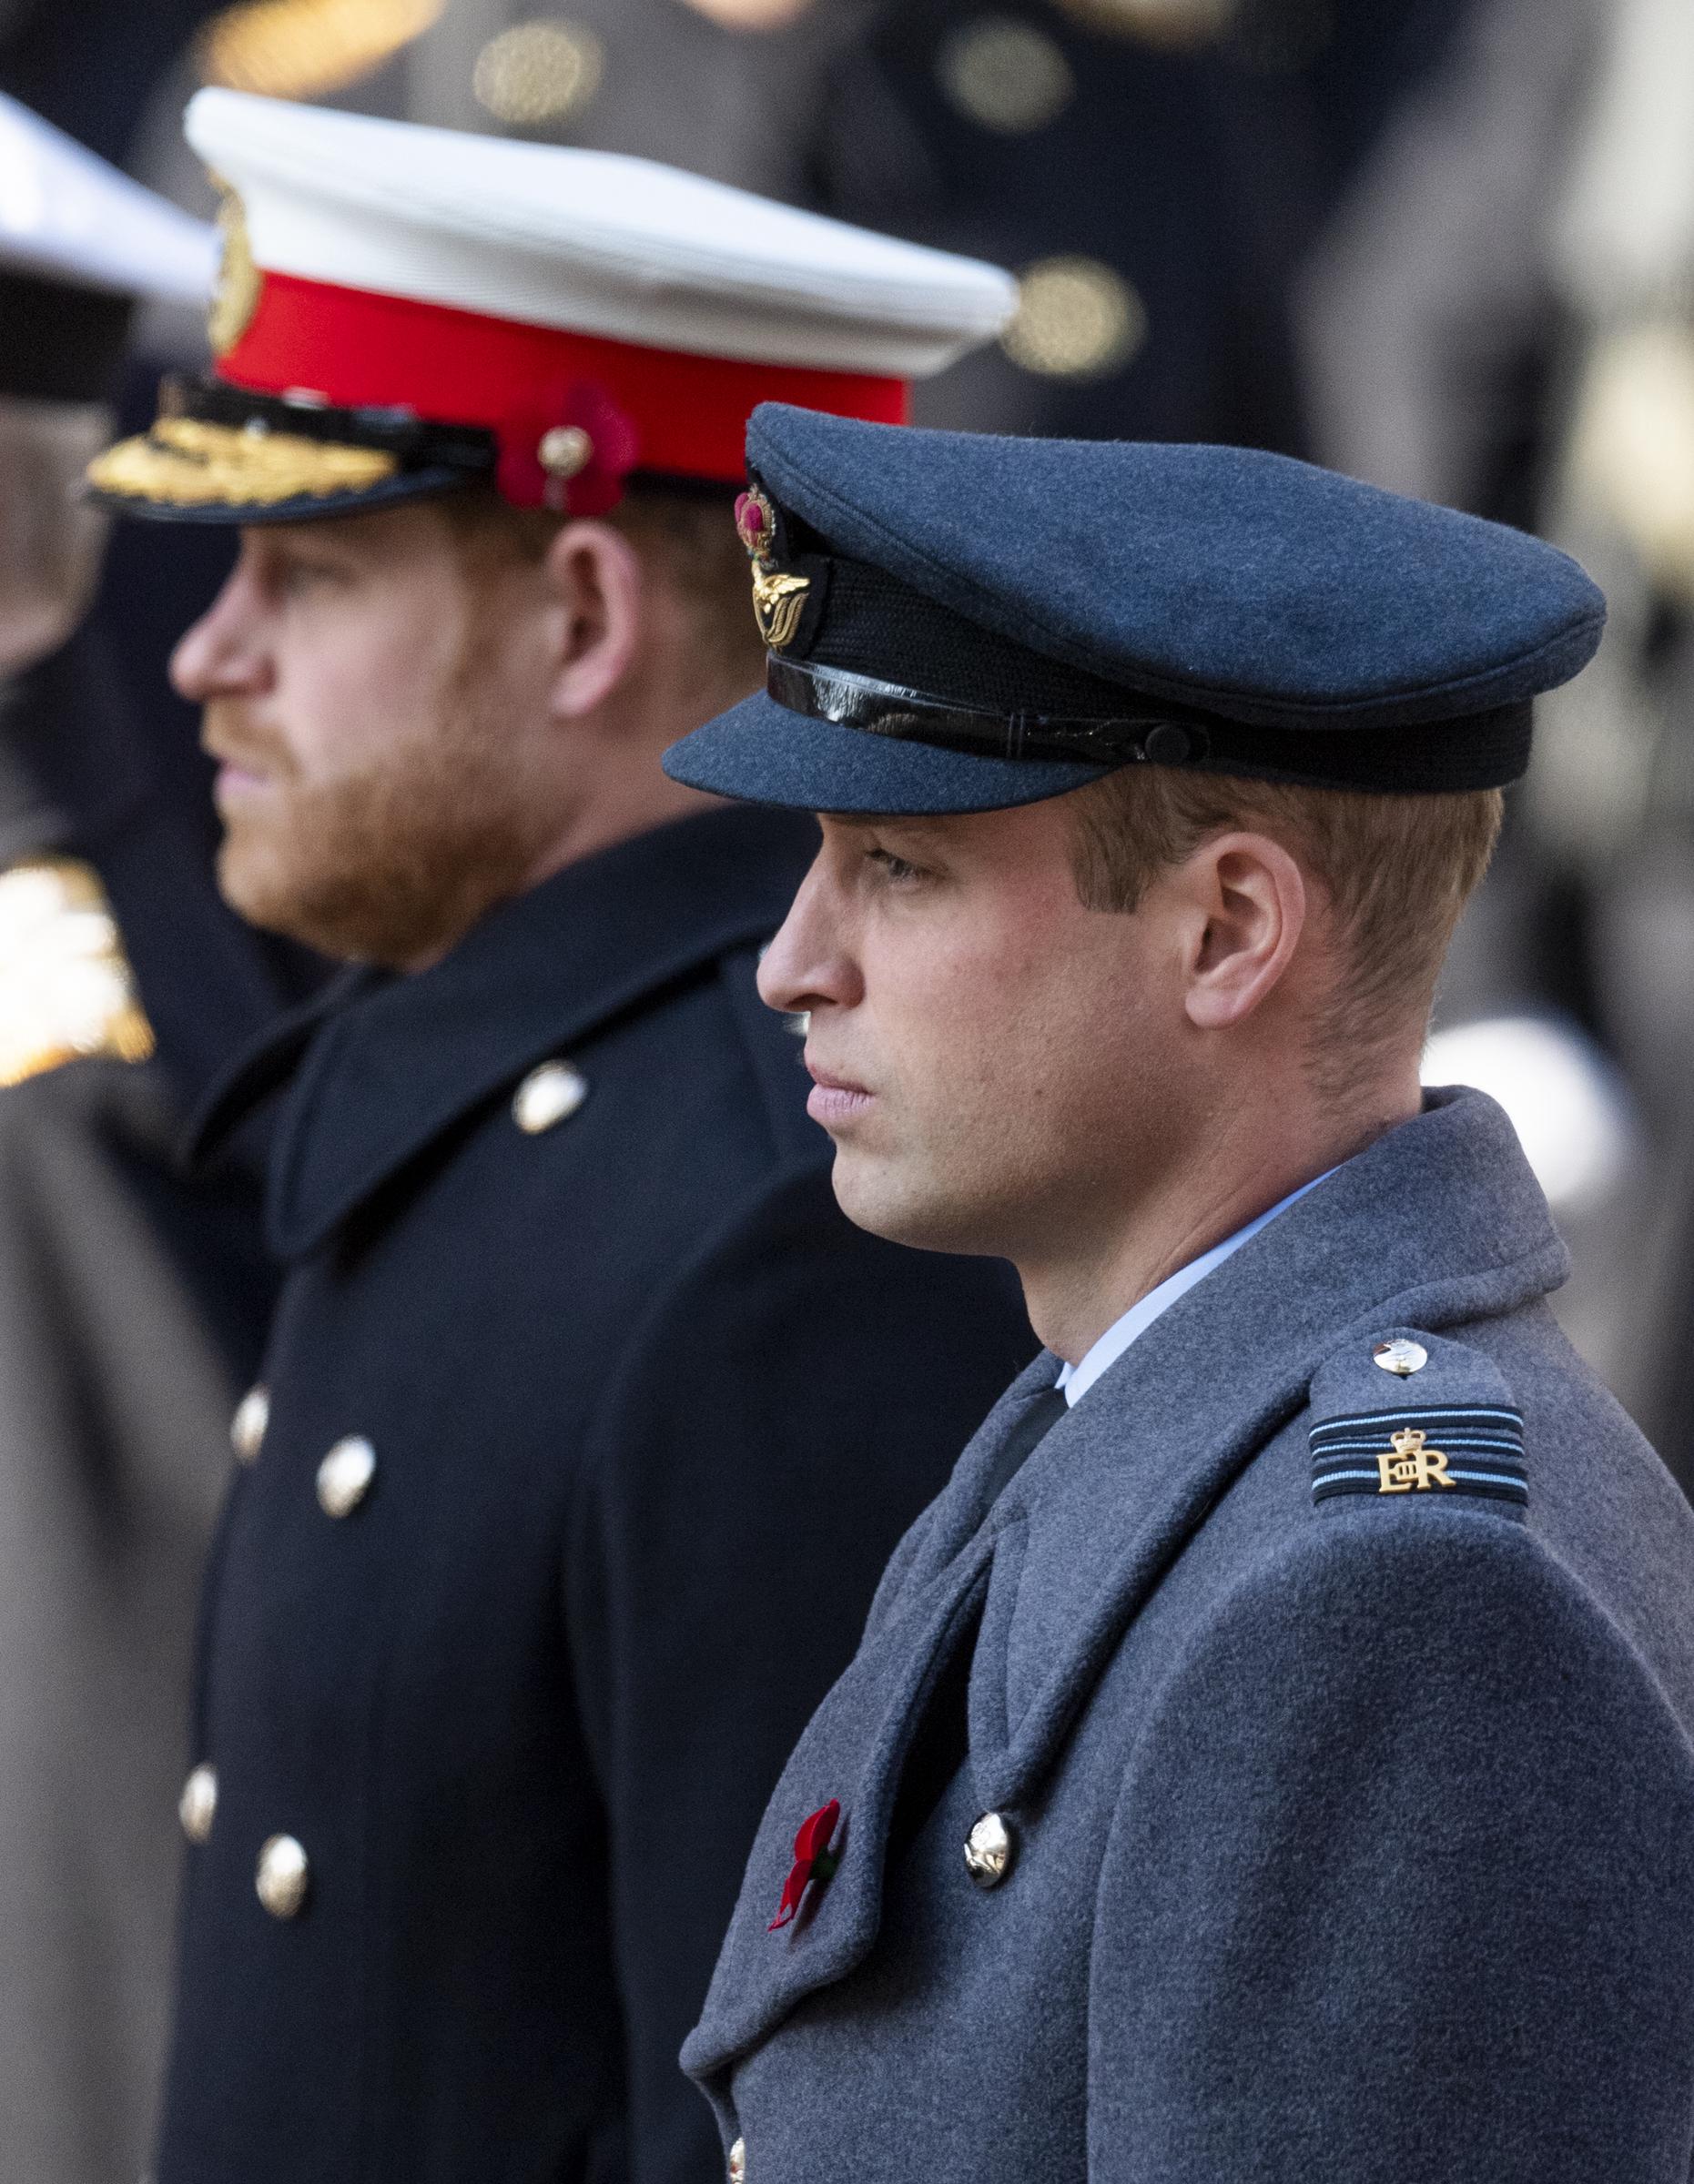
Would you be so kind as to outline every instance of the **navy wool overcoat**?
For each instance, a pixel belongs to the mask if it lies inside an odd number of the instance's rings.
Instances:
[[[579,864],[489,915],[439,966],[405,979],[356,975],[337,1003],[265,1046],[220,1102],[212,1135],[278,1094],[268,1231],[289,1269],[258,1396],[238,1413],[237,1472],[205,1589],[178,1987],[158,2184],[685,2184],[717,2166],[711,2117],[676,2068],[764,1803],[794,1737],[847,1658],[886,1556],[1032,1344],[1007,1269],[905,1253],[859,1235],[834,1208],[827,1138],[806,1117],[799,1041],[756,996],[756,963],[817,843],[809,820],[724,810],[684,820]]]
[[[1451,1091],[1319,1184],[1157,1319],[989,1500],[997,1456],[1058,1363],[1045,1356],[1017,1381],[891,1562],[857,1659],[802,1738],[766,1818],[702,2020],[685,2048],[746,2184],[1688,2184],[1694,2138],[1694,1515],[1648,1447],[1564,1341],[1544,1301],[1566,1259],[1505,1116],[1481,1095]],[[803,1820],[835,1801],[837,1871],[811,1877],[796,1920],[770,1932]]]

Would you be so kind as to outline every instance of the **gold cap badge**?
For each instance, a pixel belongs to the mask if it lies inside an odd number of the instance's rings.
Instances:
[[[263,278],[252,258],[242,199],[230,187],[213,177],[220,196],[217,217],[222,243],[220,264],[208,317],[208,334],[213,355],[220,359],[242,339],[258,309]]]
[[[768,648],[778,652],[793,642],[810,588],[810,578],[777,571],[772,561],[776,532],[775,512],[764,493],[756,488],[740,495],[735,504],[736,529],[751,559],[754,613],[760,634]]]

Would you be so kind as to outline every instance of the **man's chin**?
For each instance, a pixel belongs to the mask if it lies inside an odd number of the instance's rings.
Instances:
[[[831,1179],[837,1202],[849,1220],[867,1232],[911,1249],[955,1254],[995,1256],[995,1246],[979,1239],[967,1209],[950,1204],[941,1194],[895,1170],[890,1164],[837,1146]]]

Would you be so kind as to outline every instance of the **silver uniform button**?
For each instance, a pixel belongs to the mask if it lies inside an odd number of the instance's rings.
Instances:
[[[1009,1825],[998,1813],[989,1813],[980,1817],[970,1831],[964,1848],[965,1865],[972,1881],[985,1890],[999,1886],[1008,1876],[1015,1857],[1015,1839]]]
[[[303,1907],[310,1885],[309,1865],[302,1845],[291,1835],[279,1835],[269,1837],[260,1849],[257,1866],[255,1886],[261,1905],[274,1917],[285,1920],[294,1918]]]
[[[218,1798],[218,1776],[211,1764],[202,1763],[195,1767],[188,1776],[179,1798],[178,1815],[184,1834],[190,1842],[200,1845],[208,1840],[212,1831]]]
[[[355,1435],[339,1441],[321,1461],[317,1475],[317,1497],[325,1513],[335,1519],[344,1518],[356,1510],[368,1494],[377,1469],[376,1453],[368,1439]]]
[[[262,1385],[255,1385],[242,1399],[234,1414],[231,1424],[231,1443],[238,1460],[246,1465],[257,1461],[268,1428],[269,1413],[269,1390]]]
[[[745,2138],[737,2138],[729,2149],[726,2166],[728,2184],[746,2184],[746,2152]]]
[[[1378,1368],[1397,1377],[1405,1378],[1421,1370],[1428,1361],[1427,1351],[1419,1344],[1405,1338],[1376,1342],[1372,1350],[1373,1360]]]
[[[512,1111],[518,1127],[527,1134],[539,1135],[577,1112],[588,1095],[587,1079],[569,1063],[552,1061],[536,1067],[520,1084],[512,1099]]]

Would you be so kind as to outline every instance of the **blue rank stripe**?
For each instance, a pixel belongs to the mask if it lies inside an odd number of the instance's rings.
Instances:
[[[1528,1500],[1522,1416],[1514,1410],[1484,1405],[1409,1407],[1324,1419],[1310,1430],[1314,1503],[1345,1494],[1430,1502],[1464,1495],[1523,1508]]]

